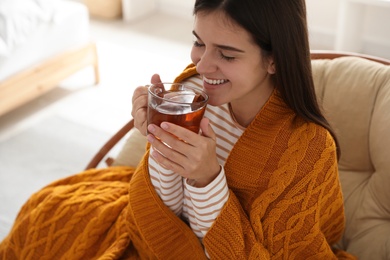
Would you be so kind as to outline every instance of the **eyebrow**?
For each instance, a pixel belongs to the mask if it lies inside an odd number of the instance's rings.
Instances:
[[[234,51],[242,53],[246,52],[244,51],[231,46],[223,45],[216,45],[217,47],[221,49],[230,51]],[[192,30],[192,33],[196,38],[201,39],[194,30],[193,32]]]

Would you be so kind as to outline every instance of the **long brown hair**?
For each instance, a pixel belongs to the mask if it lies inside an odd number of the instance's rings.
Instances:
[[[262,55],[266,57],[272,56],[275,66],[276,72],[272,77],[276,87],[287,105],[298,115],[308,121],[316,123],[327,129],[333,137],[336,143],[338,156],[340,152],[337,139],[331,127],[321,111],[317,102],[311,68],[310,50],[308,36],[305,0],[196,0],[194,8],[194,15],[200,12],[205,12],[222,11],[235,22],[249,32],[262,51]]]

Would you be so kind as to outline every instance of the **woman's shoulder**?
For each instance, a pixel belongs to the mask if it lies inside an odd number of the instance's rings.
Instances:
[[[321,157],[326,154],[333,157],[336,153],[336,143],[331,134],[326,128],[318,124],[313,122],[309,122],[301,118],[296,121],[300,122],[292,133],[290,139],[290,143],[296,143],[296,145],[301,145],[305,144],[306,153],[312,155],[316,154]]]
[[[197,71],[196,70],[196,66],[194,64],[190,64],[175,78],[174,82],[184,82],[191,78],[195,76],[200,77]]]

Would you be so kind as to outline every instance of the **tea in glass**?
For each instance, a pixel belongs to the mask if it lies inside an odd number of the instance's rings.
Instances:
[[[180,83],[157,83],[149,86],[148,97],[148,109],[147,116],[148,124],[155,124],[159,126],[163,121],[170,122],[179,125],[192,131],[198,134],[199,130],[200,122],[203,117],[208,100],[208,96],[202,89],[190,86]]]

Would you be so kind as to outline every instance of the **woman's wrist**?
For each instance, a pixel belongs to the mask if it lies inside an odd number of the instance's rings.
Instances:
[[[218,167],[218,171],[214,172],[216,173],[206,178],[192,179],[188,179],[188,181],[187,183],[192,186],[198,188],[203,188],[205,187],[215,180],[216,177],[220,174],[221,170],[221,166],[219,164]]]

